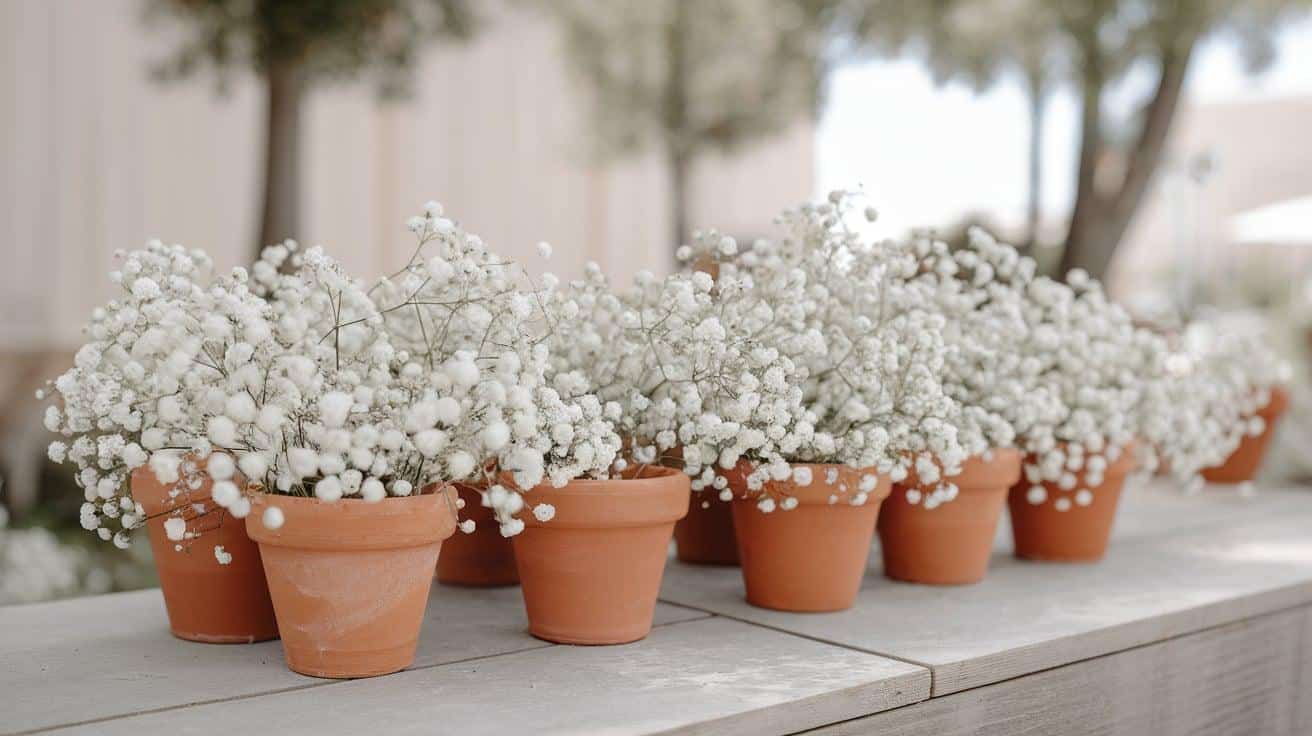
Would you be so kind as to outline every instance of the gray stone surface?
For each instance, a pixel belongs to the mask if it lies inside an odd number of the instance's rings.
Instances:
[[[921,668],[724,619],[709,619],[658,627],[645,641],[623,646],[599,647],[555,646],[462,663],[412,670],[388,677],[356,681],[107,721],[76,728],[68,733],[138,736],[142,734],[277,733],[282,735],[351,733],[424,734],[445,733],[473,736],[514,733],[553,734],[626,734],[687,733],[768,735],[790,733],[913,703],[928,697],[929,673]]]
[[[988,577],[980,585],[953,587],[919,586],[888,581],[878,571],[878,548],[872,550],[872,571],[867,576],[854,609],[840,613],[799,615],[760,609],[745,603],[739,570],[672,564],[666,575],[663,599],[762,625],[932,667],[936,696],[1011,678],[1312,601],[1312,494],[1270,494],[1255,498],[1242,514],[1209,512],[1191,520],[1184,500],[1172,512],[1145,511],[1131,526],[1160,519],[1158,535],[1122,535],[1101,564],[1050,564],[1019,561],[1004,553],[996,554]],[[1199,509],[1214,501],[1194,497],[1192,501]],[[1170,532],[1171,520],[1186,531]],[[1133,503],[1124,510],[1134,516]]]
[[[328,681],[296,675],[285,667],[279,641],[247,645],[212,645],[181,641],[169,635],[161,594],[152,590],[0,609],[0,733],[85,721],[136,712],[287,689],[322,686]],[[478,589],[433,585],[414,666],[427,666],[550,646],[528,635],[520,588]],[[657,625],[706,617],[705,613],[667,604],[657,606]]]

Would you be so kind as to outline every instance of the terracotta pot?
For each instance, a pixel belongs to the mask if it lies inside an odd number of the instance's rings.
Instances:
[[[1278,421],[1287,409],[1289,402],[1289,394],[1284,388],[1273,387],[1269,403],[1257,412],[1266,425],[1262,433],[1256,436],[1245,436],[1235,450],[1222,465],[1202,471],[1202,475],[1206,481],[1214,483],[1233,484],[1248,482],[1256,478]]]
[[[677,470],[655,466],[639,466],[619,480],[576,480],[558,489],[545,484],[528,493],[531,504],[550,503],[556,508],[554,519],[540,523],[530,512],[522,515],[526,529],[512,539],[532,636],[566,644],[619,644],[643,639],[650,630],[674,523],[688,512],[691,479]]]
[[[1092,501],[1086,506],[1075,502],[1075,493],[1060,490],[1054,483],[1042,482],[1047,498],[1040,504],[1031,504],[1026,495],[1032,484],[1023,478],[1009,491],[1008,502],[1016,556],[1024,559],[1065,562],[1090,562],[1100,560],[1105,554],[1126,475],[1135,467],[1133,448],[1126,448],[1118,459],[1107,467],[1102,485],[1090,488]],[[1063,499],[1069,503],[1058,504]]]
[[[952,501],[927,510],[923,503],[911,504],[907,499],[907,491],[914,490],[926,497],[938,484],[922,485],[913,471],[907,481],[896,485],[880,511],[878,525],[885,574],[890,578],[911,582],[944,585],[976,583],[986,575],[997,525],[1009,488],[1021,477],[1021,453],[1014,449],[993,450],[989,460],[976,456],[962,464],[962,473],[945,479],[957,486],[959,495]]]
[[[691,564],[735,566],[739,564],[738,550],[734,530],[731,504],[719,500],[711,490],[692,495],[688,514],[675,525],[674,533],[677,559],[682,562]]]
[[[403,498],[389,497],[373,504],[355,498],[326,503],[313,498],[264,495],[256,496],[247,524],[249,535],[260,544],[288,667],[302,674],[330,678],[368,677],[399,671],[412,662],[441,544],[455,530],[455,492],[449,489],[439,492],[427,490],[421,495]],[[286,520],[281,528],[272,531],[262,524],[263,511],[271,505],[282,509]]]
[[[791,480],[767,482],[765,491],[797,498],[797,508],[763,513],[758,507],[758,499],[747,492],[744,478],[751,470],[743,463],[724,474],[735,493],[732,509],[748,603],[761,607],[786,611],[813,612],[843,610],[852,607],[864,576],[880,503],[889,493],[892,484],[883,476],[864,504],[856,507],[844,499],[855,494],[864,471],[844,466],[795,464],[793,468],[811,468],[811,485],[799,486]],[[832,486],[826,482],[830,470],[837,476]],[[830,503],[830,496],[839,495],[837,503]]]
[[[169,498],[170,487],[159,482],[152,471],[143,465],[132,473],[130,485],[133,498],[143,506],[148,518],[147,528],[172,635],[182,639],[210,643],[250,643],[278,638],[278,630],[258,546],[248,537],[242,520],[233,518],[210,500],[211,481],[207,476],[199,489]],[[164,525],[173,510],[180,510],[189,532],[200,536],[184,541],[182,551],[165,534]],[[228,565],[219,564],[214,553],[217,545],[232,556]]]
[[[456,483],[455,487],[460,499],[465,502],[460,517],[475,521],[475,531],[469,535],[458,531],[443,543],[437,566],[438,582],[449,585],[481,587],[510,586],[519,584],[511,539],[502,536],[492,510],[482,505],[479,489],[475,486]]]

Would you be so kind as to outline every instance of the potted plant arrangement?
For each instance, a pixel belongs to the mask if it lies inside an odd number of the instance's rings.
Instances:
[[[116,254],[122,265],[110,275],[123,293],[95,312],[86,332],[89,341],[77,351],[73,367],[51,383],[50,395],[59,401],[46,409],[45,427],[61,436],[48,447],[52,461],[73,463],[86,498],[81,510],[82,526],[118,547],[127,547],[132,532],[147,527],[172,634],[180,638],[211,643],[245,643],[277,638],[278,631],[258,549],[248,536],[239,515],[217,503],[207,464],[231,468],[232,457],[213,453],[205,425],[216,404],[223,376],[245,359],[239,351],[230,351],[237,321],[245,314],[259,312],[264,304],[231,275],[207,284],[212,263],[203,253],[152,241],[145,249]]]
[[[789,401],[776,402],[751,430],[776,441],[746,458],[732,446],[701,468],[688,464],[698,483],[724,488],[721,495],[732,499],[733,517],[749,602],[773,609],[802,611],[840,610],[852,606],[863,576],[880,503],[913,465],[939,464],[946,476],[954,473],[982,438],[959,436],[960,409],[940,380],[945,353],[942,315],[920,307],[922,296],[911,282],[917,271],[916,255],[909,247],[864,242],[848,222],[854,200],[837,192],[828,201],[786,212],[778,219],[786,234],[776,241],[758,241],[741,254],[734,242],[714,232],[702,233],[689,257],[718,260],[718,300],[740,301],[745,305],[720,320],[728,344],[758,344],[778,365],[765,367],[760,384],[784,394]],[[746,387],[730,385],[730,391],[758,402],[760,388],[752,381]]]
[[[1151,455],[1151,445],[1136,443],[1146,423],[1144,401],[1167,353],[1161,337],[1134,326],[1125,310],[1106,298],[1099,284],[1077,269],[1062,283],[1043,277],[1025,280],[1024,318],[1029,330],[1018,350],[1032,368],[1035,390],[1044,391],[1061,403],[1062,410],[1054,421],[1037,421],[1025,429],[1017,428],[1020,448],[1026,453],[1022,479],[1011,490],[1008,501],[1017,557],[1052,561],[1096,561],[1105,554],[1124,482],[1137,463],[1137,454]]]
[[[476,455],[483,473],[475,480],[502,536],[512,539],[517,575],[522,587],[531,634],[550,641],[579,644],[613,644],[638,640],[650,631],[672,525],[687,512],[688,478],[678,471],[645,463],[616,462],[622,441],[615,428],[622,418],[621,404],[604,397],[583,371],[590,348],[563,338],[579,332],[572,325],[586,324],[579,313],[596,309],[585,293],[574,294],[549,273],[518,288],[508,281],[505,270],[488,274],[479,290],[491,300],[473,308],[452,308],[456,296],[469,294],[468,284],[456,291],[438,284],[448,262],[459,275],[472,271],[459,254],[471,248],[469,236],[460,247],[439,252],[409,284],[393,282],[384,287],[405,299],[381,299],[394,335],[405,335],[414,353],[433,347],[439,334],[449,347],[453,339],[469,346],[499,345],[498,369],[508,374],[531,374],[532,389],[506,388],[506,410],[480,419],[493,422],[490,442]],[[423,327],[426,309],[442,331]],[[502,448],[499,424],[508,429],[510,441]],[[481,409],[476,402],[465,414],[475,417]],[[550,257],[551,247],[540,243],[541,256]],[[420,309],[397,308],[408,301]],[[482,267],[496,269],[495,259]],[[525,497],[534,500],[531,514]],[[568,349],[573,360],[560,357]]]
[[[932,306],[944,316],[943,338],[947,346],[942,375],[947,393],[955,399],[958,412],[950,418],[969,454],[956,475],[945,477],[941,466],[929,457],[918,458],[906,479],[897,484],[880,513],[878,528],[885,574],[894,579],[927,584],[963,584],[979,582],[986,574],[998,520],[1010,489],[1020,479],[1022,454],[1015,446],[1016,427],[1024,431],[1037,422],[1055,417],[1062,409],[1048,392],[1033,390],[1033,362],[1024,361],[1018,348],[1029,332],[1023,317],[1023,282],[1034,274],[1035,262],[973,229],[967,247],[954,253],[944,243],[923,235],[912,245],[921,267],[912,284],[923,294],[923,304]]]
[[[1223,431],[1238,435],[1237,441],[1220,445],[1231,452],[1210,459],[1202,471],[1202,477],[1209,482],[1233,484],[1249,483],[1256,477],[1265,456],[1277,423],[1288,407],[1290,399],[1287,388],[1291,375],[1290,365],[1278,357],[1270,346],[1261,327],[1240,319],[1212,319],[1193,322],[1185,332],[1185,350],[1200,373],[1209,376],[1214,386],[1229,387],[1233,394],[1225,404],[1235,408],[1237,415],[1217,420]]]
[[[550,503],[528,504],[520,491],[607,468],[619,443],[609,425],[588,411],[597,399],[583,395],[566,400],[546,384],[547,349],[535,332],[545,295],[535,291],[521,266],[490,251],[477,236],[464,232],[433,202],[410,224],[420,241],[407,267],[365,290],[316,248],[298,256],[300,271],[290,276],[279,275],[280,252],[258,271],[278,326],[289,328],[257,351],[267,365],[260,380],[275,382],[258,403],[253,422],[238,422],[234,435],[245,454],[260,456],[265,479],[253,495],[249,532],[261,544],[290,667],[329,678],[374,675],[399,670],[411,662],[441,543],[455,530],[461,501],[450,484],[462,482],[478,490],[502,537],[520,533],[527,518],[546,521],[555,513]],[[269,408],[283,420],[271,434],[258,420]],[[596,452],[590,457],[559,438],[566,432]],[[475,520],[459,521],[463,533],[476,532]]]
[[[553,390],[579,408],[585,426],[567,427],[549,421],[543,432],[552,437],[561,456],[587,462],[592,469],[569,477],[548,474],[550,482],[533,487],[532,479],[509,475],[504,484],[511,488],[532,488],[531,495],[552,504],[552,517],[525,517],[527,527],[513,541],[530,624],[530,633],[547,640],[575,644],[619,644],[643,638],[649,632],[674,524],[688,512],[690,480],[677,466],[683,450],[676,437],[678,402],[696,397],[648,349],[653,343],[642,342],[643,300],[652,294],[642,289],[617,295],[595,264],[588,264],[583,278],[563,285],[545,276],[543,303],[550,322],[542,344],[551,358],[550,380]],[[673,314],[662,323],[662,330],[683,331],[682,324]],[[638,282],[649,289],[659,282],[643,273]],[[696,458],[697,447],[688,447],[687,456]]]

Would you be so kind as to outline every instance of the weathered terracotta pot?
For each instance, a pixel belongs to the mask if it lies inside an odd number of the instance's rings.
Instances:
[[[1024,559],[1066,562],[1090,562],[1099,560],[1105,555],[1125,478],[1135,467],[1133,448],[1128,448],[1105,470],[1102,485],[1090,488],[1093,500],[1086,506],[1075,502],[1073,493],[1062,491],[1053,483],[1042,483],[1047,493],[1047,499],[1041,504],[1031,504],[1026,496],[1031,484],[1023,478],[1010,490],[1008,502],[1016,556]],[[1058,506],[1059,499],[1069,500],[1069,505]]]
[[[958,487],[957,499],[927,510],[923,503],[911,504],[907,499],[907,491],[914,490],[926,497],[938,484],[922,485],[913,471],[904,483],[896,484],[893,491],[880,510],[878,525],[885,574],[890,578],[911,582],[941,585],[967,584],[981,581],[986,574],[998,521],[1010,487],[1021,477],[1021,453],[1014,449],[992,450],[989,459],[974,456],[962,464],[962,473],[946,479]]]
[[[692,564],[735,566],[739,564],[738,550],[734,530],[731,504],[719,500],[712,490],[693,494],[687,515],[676,524],[674,532],[677,560]]]
[[[558,489],[545,484],[528,493],[531,504],[549,503],[555,507],[555,517],[541,523],[529,512],[522,516],[527,528],[513,540],[531,634],[539,638],[565,644],[617,644],[639,640],[649,634],[674,523],[688,512],[691,480],[680,471],[656,466],[640,466],[618,480],[576,480]]]
[[[758,499],[747,492],[745,478],[751,468],[742,464],[724,473],[735,496],[732,507],[747,600],[753,605],[777,610],[807,612],[845,610],[853,605],[864,575],[880,504],[892,487],[887,478],[882,476],[864,504],[855,507],[845,499],[856,494],[863,471],[845,466],[794,464],[794,469],[805,467],[812,470],[811,485],[799,486],[791,480],[767,482],[765,491],[797,498],[798,504],[795,509],[763,512],[758,508]],[[835,476],[834,484],[826,483],[831,470]],[[830,497],[837,495],[838,501],[830,504]]]
[[[1201,471],[1205,480],[1212,483],[1233,484],[1248,482],[1256,478],[1275,430],[1276,424],[1287,409],[1289,402],[1289,394],[1284,388],[1274,387],[1271,391],[1270,402],[1256,413],[1265,421],[1265,427],[1262,433],[1256,436],[1245,436],[1235,450],[1222,465]]]
[[[454,488],[465,503],[460,516],[475,521],[475,531],[469,535],[458,531],[443,543],[437,566],[438,582],[449,585],[488,587],[517,585],[519,581],[511,539],[502,536],[492,510],[482,505],[479,489],[475,486],[457,483]]]
[[[441,544],[456,528],[454,490],[427,490],[424,494],[403,498],[389,497],[375,504],[352,498],[326,504],[314,498],[266,495],[256,496],[247,524],[249,535],[260,544],[288,668],[303,674],[328,678],[368,677],[399,671],[412,663]],[[282,509],[286,520],[281,528],[270,531],[262,522],[263,511],[271,505]]]
[[[143,506],[148,518],[147,529],[172,634],[182,639],[210,643],[250,643],[278,638],[278,630],[258,546],[248,537],[243,521],[232,517],[210,500],[211,482],[207,476],[201,488],[169,498],[170,487],[160,483],[151,470],[144,466],[132,472],[130,487],[133,498]],[[181,510],[180,517],[186,519],[188,532],[200,535],[182,543],[184,549],[176,550],[178,543],[168,540],[164,525],[173,510]],[[231,556],[230,564],[222,565],[216,559],[215,546],[222,546]]]

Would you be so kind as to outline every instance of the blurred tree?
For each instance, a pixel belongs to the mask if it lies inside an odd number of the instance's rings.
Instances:
[[[781,131],[803,114],[813,113],[817,105],[821,40],[819,17],[829,3],[806,0],[537,0],[536,4],[560,22],[572,67],[591,92],[592,117],[597,153],[606,159],[656,148],[663,153],[669,170],[673,244],[679,245],[688,239],[688,179],[693,160],[708,150],[727,150]]]
[[[1018,77],[1028,98],[1030,133],[1028,156],[1027,226],[1024,247],[1031,250],[1038,237],[1042,183],[1042,127],[1046,103],[1061,74],[1062,60],[1052,49],[1058,18],[1052,4],[1027,0],[929,0],[925,2],[902,2],[895,0],[857,0],[839,3],[834,17],[836,36],[857,41],[854,51],[871,51],[880,55],[897,55],[910,47],[922,52],[936,84],[962,81],[981,93],[1009,74]]]
[[[1240,40],[1249,71],[1258,71],[1274,59],[1272,35],[1286,18],[1312,5],[1308,0],[934,0],[922,3],[899,0],[844,0],[841,6],[842,31],[876,53],[900,53],[909,47],[921,50],[939,82],[961,79],[982,90],[1009,73],[1019,76],[1030,99],[1031,131],[1030,154],[1029,237],[1033,241],[1039,220],[1038,200],[1041,174],[1041,131],[1044,102],[1053,90],[1066,85],[1075,92],[1081,120],[1077,186],[1059,272],[1078,267],[1102,278],[1158,166],[1195,47],[1206,36],[1227,33]],[[1114,86],[1139,70],[1150,75],[1153,82],[1139,110],[1127,121],[1110,120],[1103,102]]]
[[[150,0],[151,16],[167,16],[187,27],[183,41],[173,54],[154,70],[164,79],[187,78],[209,64],[216,71],[222,88],[233,71],[250,70],[265,80],[267,97],[264,186],[260,235],[255,249],[299,235],[301,110],[306,91],[317,82],[338,79],[352,79],[368,73],[376,75],[382,93],[391,96],[406,91],[407,74],[422,44],[437,39],[466,40],[473,35],[476,25],[471,0]]]

